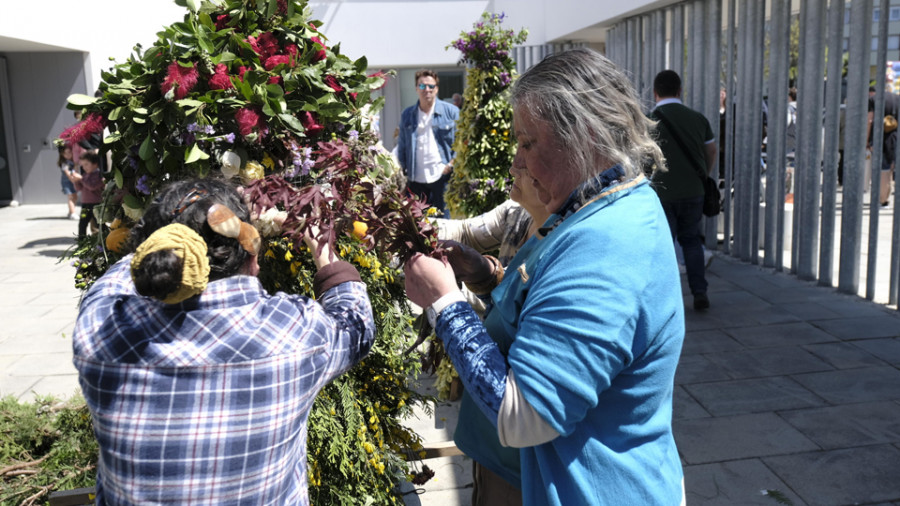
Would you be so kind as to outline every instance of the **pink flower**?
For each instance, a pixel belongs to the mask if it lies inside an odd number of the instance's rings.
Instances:
[[[301,111],[299,118],[306,131],[308,137],[314,136],[318,134],[324,130],[323,126],[317,123],[317,119],[315,114],[311,112],[307,111]]]
[[[216,17],[215,27],[217,31],[223,30],[228,28],[227,24],[230,20],[230,16],[223,14]]]
[[[326,51],[327,47],[318,37],[313,36],[309,39],[313,42],[319,44],[322,48],[316,52],[312,59],[313,63],[323,60],[327,57]]]
[[[283,80],[281,76],[270,76],[268,80],[268,84],[274,84],[283,85]]]
[[[64,130],[60,135],[60,139],[64,140],[68,144],[75,145],[82,141],[87,139],[94,134],[100,134],[106,126],[106,121],[102,116],[97,113],[89,113],[82,121]]]
[[[199,75],[197,70],[192,63],[190,67],[183,67],[177,62],[173,62],[168,67],[166,77],[161,85],[161,89],[164,95],[174,88],[174,99],[179,100],[185,98],[192,89],[196,86]]]
[[[289,44],[284,47],[284,52],[293,58],[297,58],[296,57],[299,51],[297,45],[293,44]]]
[[[238,72],[238,76],[241,81],[243,81],[244,74],[245,74],[247,70],[250,70],[247,67],[243,66],[239,66]]]
[[[233,85],[229,76],[227,66],[224,64],[216,64],[215,74],[208,81],[209,88],[215,90],[225,90],[233,88]]]
[[[336,92],[341,92],[345,89],[340,85],[338,81],[335,77],[331,75],[327,75],[324,79],[324,83],[330,87]]]
[[[264,66],[266,70],[270,71],[276,67],[281,64],[285,64],[291,66],[292,64],[290,56],[284,55],[273,55],[265,60]]]
[[[250,135],[254,130],[258,131],[260,138],[264,137],[267,132],[267,127],[265,121],[257,107],[245,107],[238,110],[235,115],[235,119],[241,135],[246,136]]]

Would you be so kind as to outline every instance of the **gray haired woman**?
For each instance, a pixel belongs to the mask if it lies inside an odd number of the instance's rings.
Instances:
[[[479,463],[521,488],[525,505],[677,504],[683,500],[683,474],[671,427],[674,375],[684,336],[683,302],[671,235],[658,198],[641,172],[645,165],[665,166],[660,151],[648,133],[651,123],[642,113],[637,96],[625,75],[603,56],[584,48],[551,55],[523,75],[513,86],[514,124],[518,147],[511,174],[517,182],[530,181],[550,216],[535,236],[525,243],[505,269],[485,256],[451,254],[449,264],[419,254],[406,265],[406,289],[411,300],[425,309],[461,377],[474,407],[461,413],[455,440],[460,448]],[[458,291],[455,277],[490,293],[491,306],[483,324]],[[518,454],[517,462],[506,458],[511,447]]]

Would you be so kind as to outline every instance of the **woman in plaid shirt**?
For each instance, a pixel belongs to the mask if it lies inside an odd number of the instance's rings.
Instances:
[[[101,449],[97,477],[97,504],[308,504],[306,466],[306,420],[317,393],[330,381],[364,358],[374,342],[374,321],[365,286],[352,264],[332,260],[327,245],[316,258],[315,300],[304,296],[265,292],[257,278],[259,237],[247,221],[250,216],[235,190],[224,181],[196,180],[174,183],[164,190],[131,233],[137,251],[116,264],[85,293],[73,335],[74,361]],[[309,237],[306,244],[316,252],[317,242]]]

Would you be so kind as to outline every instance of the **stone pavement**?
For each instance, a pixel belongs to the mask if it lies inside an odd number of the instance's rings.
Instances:
[[[687,336],[676,379],[674,428],[685,471],[688,505],[777,505],[760,490],[777,490],[797,505],[819,506],[860,504],[900,506],[900,311],[719,255],[709,269],[711,308],[707,313],[694,313],[686,296]],[[73,288],[73,268],[56,259],[72,242],[77,223],[66,220],[64,204],[0,209],[0,284],[0,394],[27,400],[38,394],[71,395],[78,390],[68,337],[74,322],[79,292]],[[430,459],[424,463],[437,472],[435,478],[404,498],[408,506],[469,506],[471,490],[471,460],[463,456]],[[457,415],[457,403],[441,403],[433,414],[408,421],[430,444],[450,440]]]

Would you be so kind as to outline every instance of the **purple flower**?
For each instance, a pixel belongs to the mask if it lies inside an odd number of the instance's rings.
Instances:
[[[224,136],[224,138],[228,143],[233,144],[235,141],[235,135],[232,131]]]
[[[147,175],[142,175],[137,181],[135,185],[135,189],[140,192],[146,195],[150,195],[151,191],[147,183],[148,177]]]
[[[494,187],[495,186],[495,182],[494,179],[488,179],[484,182],[490,187]]]
[[[358,140],[359,136],[359,132],[356,130],[350,130],[348,133],[349,137],[354,140]]]
[[[195,122],[190,124],[186,128],[188,132],[195,132],[199,130],[199,125]]]

